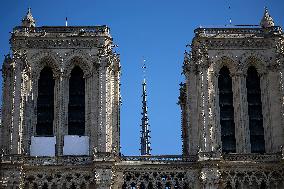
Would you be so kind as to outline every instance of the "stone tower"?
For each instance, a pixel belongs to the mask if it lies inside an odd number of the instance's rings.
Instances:
[[[0,188],[47,189],[76,189],[80,188],[93,189],[216,189],[275,189],[284,188],[284,133],[283,129],[284,95],[284,46],[282,27],[275,26],[272,18],[266,10],[259,26],[236,26],[232,28],[196,28],[190,51],[185,53],[183,72],[185,76],[185,83],[181,83],[179,102],[182,112],[182,125],[183,155],[163,155],[121,156],[119,152],[120,104],[120,72],[119,57],[113,50],[113,43],[107,26],[55,27],[37,27],[30,9],[21,26],[13,29],[11,40],[12,54],[5,57],[3,68],[3,98],[1,134],[0,179]],[[144,96],[144,114],[147,118],[145,82],[143,86]],[[145,128],[147,134],[148,119],[143,119]]]
[[[182,87],[183,99],[182,103],[183,117],[184,149],[185,155],[195,154],[220,153],[218,152],[247,154],[248,153],[275,153],[281,151],[281,147],[284,144],[283,101],[284,90],[283,85],[283,66],[284,62],[283,55],[283,34],[281,28],[274,26],[273,20],[266,9],[260,24],[262,28],[199,28],[195,30],[195,36],[192,42],[191,49],[191,53],[185,53],[184,69],[183,71],[186,78],[186,83]]]
[[[90,26],[76,27],[69,26],[37,27],[30,9],[22,22],[22,26],[15,27],[10,40],[12,53],[6,56],[3,65],[3,113],[1,138],[1,147],[4,156],[33,158],[38,156],[53,157],[77,156],[79,162],[80,156],[95,157],[99,154],[109,154],[118,155],[120,150],[120,68],[119,56],[113,50],[113,43],[109,28],[105,26]],[[17,184],[21,179],[14,178]]]
[[[120,91],[119,87],[120,75],[119,57],[113,51],[113,43],[107,26],[83,27],[36,27],[30,8],[21,26],[13,29],[11,40],[12,55],[6,56],[3,66],[4,85],[3,90],[3,125],[2,146],[5,154],[18,154],[31,155],[33,149],[32,144],[43,145],[49,150],[49,144],[56,144],[50,146],[51,153],[61,156],[78,152],[64,152],[64,144],[68,146],[68,140],[79,140],[87,145],[84,155],[88,155],[97,152],[112,152],[119,153],[119,121]]]

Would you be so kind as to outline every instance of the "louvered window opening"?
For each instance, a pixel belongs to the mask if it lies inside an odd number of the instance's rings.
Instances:
[[[235,153],[236,151],[235,129],[234,116],[233,98],[232,85],[232,78],[231,80],[229,69],[226,67],[224,67],[220,70],[218,79],[219,97],[220,118],[221,130],[222,152],[225,153]]]
[[[263,122],[262,105],[261,98],[260,79],[257,72],[257,70],[253,67],[252,66],[248,69],[246,81],[247,93],[248,108],[249,122],[250,135],[251,151],[253,153],[265,153],[265,146],[264,133]]]
[[[68,134],[71,135],[78,135],[83,136],[85,133],[85,80],[83,76],[83,71],[77,66],[73,68],[69,82],[69,93],[68,114]]]
[[[40,77],[38,81],[38,88],[37,109],[37,114],[36,135],[38,136],[53,136],[53,129],[54,109],[54,86],[55,82],[53,78],[53,73],[50,67],[44,67],[42,71],[40,73]]]

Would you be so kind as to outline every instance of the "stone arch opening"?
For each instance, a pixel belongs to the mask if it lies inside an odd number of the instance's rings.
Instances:
[[[250,66],[247,71],[246,83],[247,91],[248,110],[250,135],[251,151],[253,153],[265,153],[265,143],[264,136],[263,119],[262,108],[261,93],[260,82],[260,78],[256,69],[254,66]]]
[[[55,81],[53,77],[53,73],[51,68],[47,66],[46,66],[41,70],[40,75],[38,82],[38,87],[37,108],[37,114],[36,135],[38,136],[53,136],[53,129],[54,109],[54,89]]]
[[[79,135],[81,136],[85,134],[85,82],[83,70],[78,66],[76,66],[72,69],[71,74],[71,76],[69,82],[69,93],[68,114],[68,134],[71,135]]]
[[[220,70],[218,79],[219,97],[220,119],[221,130],[222,152],[225,153],[236,152],[235,128],[234,117],[233,97],[232,86],[232,78],[231,78],[229,69],[225,66],[223,66]]]

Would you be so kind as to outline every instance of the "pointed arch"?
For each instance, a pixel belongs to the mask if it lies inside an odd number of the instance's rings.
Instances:
[[[223,56],[221,57],[215,61],[214,60],[213,69],[214,69],[216,74],[217,74],[217,76],[220,71],[224,66],[227,67],[227,68],[231,74],[236,72],[237,68],[236,67],[236,61],[230,57],[226,56]]]
[[[72,69],[69,84],[69,93],[68,114],[68,135],[84,135],[85,133],[85,82],[83,70],[78,66],[76,66]]]
[[[53,77],[56,77],[60,75],[60,57],[55,54],[54,52],[50,51],[41,51],[38,53],[34,54],[31,58],[31,63],[30,61],[31,66],[33,69],[32,74],[35,79],[38,80],[39,76],[40,73],[43,68],[47,66],[51,68],[53,72]]]
[[[72,57],[68,57],[70,58],[66,59],[64,70],[64,75],[68,77],[70,77],[71,72],[75,66],[77,66],[81,68],[84,74],[84,77],[91,75],[92,71],[92,65],[90,61],[89,61],[85,58],[81,56],[74,56]]]
[[[262,104],[261,97],[260,78],[256,68],[254,66],[250,66],[247,71],[246,83],[247,91],[248,110],[249,120],[250,139],[251,147],[251,152],[254,153],[265,153],[265,149],[264,130],[263,123]]]
[[[243,69],[242,67],[244,73],[248,73],[247,72],[249,68],[249,67],[253,66],[257,70],[258,74],[262,74],[267,73],[267,66],[269,61],[268,60],[268,59],[260,54],[254,53],[247,53],[242,56],[240,61],[241,61],[243,65]]]
[[[232,78],[231,78],[229,69],[225,66],[224,66],[220,69],[219,74],[218,80],[219,96],[219,102],[220,116],[221,134],[222,148],[222,152],[228,153],[231,152],[236,152],[236,144],[235,133],[234,112],[233,101],[232,82]]]
[[[41,70],[38,82],[38,86],[37,107],[37,116],[36,131],[36,135],[39,136],[53,136],[53,130],[54,108],[54,88],[55,82],[53,78],[53,72],[51,68],[47,66],[46,66]]]

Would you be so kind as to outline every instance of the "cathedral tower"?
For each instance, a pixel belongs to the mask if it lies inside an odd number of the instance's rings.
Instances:
[[[5,154],[19,154],[32,156],[91,155],[98,152],[105,152],[118,154],[120,149],[119,138],[120,86],[120,64],[118,55],[113,52],[113,41],[107,26],[81,27],[69,26],[47,27],[37,27],[30,9],[22,21],[22,26],[15,27],[12,33],[11,44],[12,54],[6,56],[3,66],[3,76],[4,80],[3,91],[3,112],[1,146]]]
[[[283,55],[283,33],[281,28],[274,25],[273,20],[266,9],[259,28],[252,27],[248,28],[243,27],[231,28],[199,28],[195,30],[195,36],[192,42],[191,49],[191,53],[186,53],[185,56],[183,71],[186,78],[186,82],[181,93],[182,102],[184,143],[184,151],[187,155],[194,154],[206,155],[208,152],[213,153],[238,153],[242,154],[253,153],[274,153],[279,152],[284,143],[283,116],[283,96],[284,92],[283,83],[283,66],[284,62]]]

